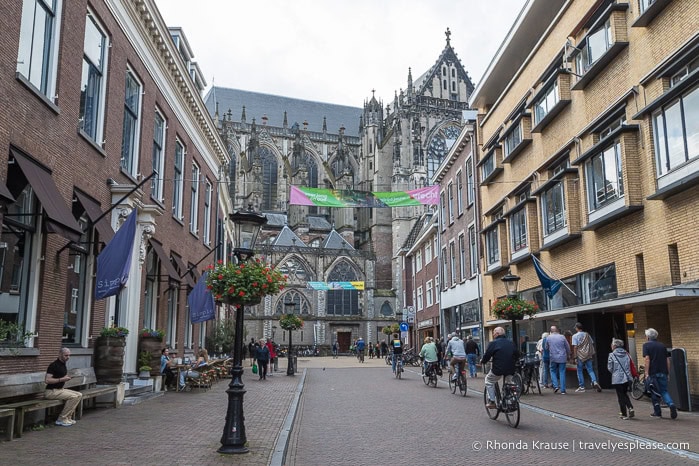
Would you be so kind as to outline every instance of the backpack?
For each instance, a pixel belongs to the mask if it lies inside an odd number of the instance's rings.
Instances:
[[[595,350],[594,345],[590,336],[587,332],[584,336],[577,347],[577,358],[582,361],[586,361],[593,358],[595,354]]]

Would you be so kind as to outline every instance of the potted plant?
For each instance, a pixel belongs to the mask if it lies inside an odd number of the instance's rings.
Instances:
[[[32,338],[35,334],[29,331],[25,331],[24,327],[21,323],[10,321],[0,319],[0,347],[11,348],[22,348],[26,346],[25,340]]]
[[[125,339],[129,332],[128,328],[113,326],[101,328],[100,335],[95,341],[94,346],[94,366],[98,384],[121,384],[124,364]]]
[[[493,315],[499,319],[512,320],[521,320],[526,316],[532,317],[537,313],[539,309],[537,304],[531,301],[527,301],[516,297],[500,298],[494,302],[491,312]]]
[[[146,365],[151,366],[151,375],[155,376],[159,375],[159,371],[161,352],[164,346],[163,340],[165,335],[165,331],[161,329],[142,328],[139,332],[139,352],[148,352],[150,355],[150,359]]]
[[[383,327],[381,331],[384,335],[385,334],[390,337],[391,335],[395,333],[399,333],[400,329],[399,324],[395,323],[391,325]]]
[[[253,259],[246,262],[227,262],[219,261],[214,265],[209,265],[206,281],[207,287],[217,302],[242,305],[251,305],[258,304],[264,296],[276,294],[283,289],[287,282],[287,277],[276,269],[260,259]]]
[[[149,379],[151,374],[152,367],[148,364],[150,364],[151,355],[149,351],[141,351],[138,362],[139,362],[139,379]]]

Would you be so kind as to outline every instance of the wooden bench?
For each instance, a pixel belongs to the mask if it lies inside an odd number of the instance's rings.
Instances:
[[[8,441],[12,441],[13,439],[14,428],[15,410],[10,408],[5,409],[0,409],[0,419],[6,419],[6,427],[5,431],[6,433],[6,437]]]
[[[14,410],[14,435],[20,438],[24,429],[24,418],[27,413],[44,410],[44,421],[45,423],[48,408],[63,406],[64,400],[44,399],[45,387],[45,372],[34,372],[3,377],[0,381],[0,410]],[[77,419],[81,417],[84,405],[87,400],[92,400],[95,405],[97,396],[113,394],[113,400],[108,403],[116,408],[118,404],[116,386],[106,386],[96,387],[96,378],[93,367],[70,370],[68,374],[72,379],[65,383],[64,387],[78,391],[84,395],[75,413]]]

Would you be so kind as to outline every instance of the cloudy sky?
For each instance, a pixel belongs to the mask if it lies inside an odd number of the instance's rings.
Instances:
[[[396,91],[407,86],[407,72],[411,66],[414,80],[432,66],[445,46],[445,29],[450,28],[452,45],[475,84],[479,81],[520,11],[526,0],[273,0],[251,1],[209,0],[155,0],[167,25],[182,27],[208,84],[317,101],[360,107],[375,88],[377,99],[390,100]]]

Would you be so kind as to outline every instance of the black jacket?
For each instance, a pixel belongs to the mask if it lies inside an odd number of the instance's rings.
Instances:
[[[496,375],[513,375],[515,372],[515,362],[520,353],[516,348],[513,342],[508,339],[503,335],[500,335],[488,345],[487,349],[483,356],[481,363],[484,364],[488,362],[492,359],[492,372]]]

